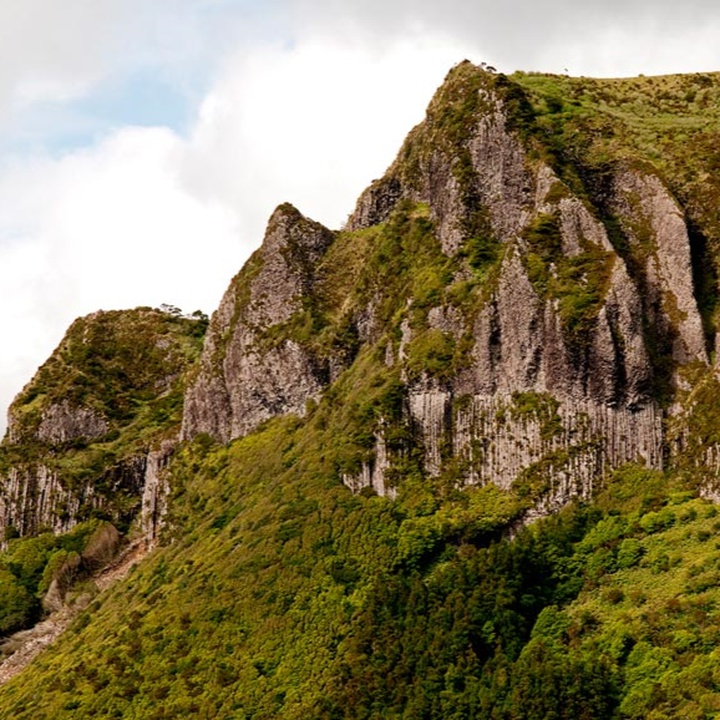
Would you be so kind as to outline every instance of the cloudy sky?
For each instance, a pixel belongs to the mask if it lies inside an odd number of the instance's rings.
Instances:
[[[4,330],[0,353],[0,432],[6,406],[57,344],[72,319],[91,311],[168,303],[187,311],[213,311],[230,279],[262,238],[265,221],[276,205],[289,200],[304,213],[334,228],[343,224],[361,190],[390,164],[406,132],[423,117],[424,107],[450,67],[464,58],[491,63],[504,73],[520,69],[608,76],[720,70],[720,6],[713,0],[611,0],[589,3],[576,0],[83,0],[0,0],[0,321]]]

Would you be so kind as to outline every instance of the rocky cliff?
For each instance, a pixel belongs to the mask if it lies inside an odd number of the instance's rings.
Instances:
[[[73,323],[60,345],[15,400],[9,411],[7,436],[0,447],[0,525],[6,537],[32,535],[43,531],[66,532],[83,520],[93,517],[108,518],[124,530],[138,515],[143,532],[151,542],[156,537],[167,490],[162,480],[162,469],[172,453],[179,423],[184,373],[197,354],[204,330],[204,320],[146,308],[131,311],[94,313]]]
[[[645,103],[658,102],[651,83],[639,89],[638,116],[626,121],[614,82],[518,75],[508,78],[463,62],[452,70],[384,176],[363,193],[343,230],[331,231],[284,203],[271,216],[262,245],[231,283],[209,325],[198,363],[199,321],[142,309],[127,315],[96,314],[74,324],[63,343],[13,405],[3,452],[2,522],[23,535],[45,527],[61,532],[89,514],[105,514],[121,522],[144,508],[145,523],[161,516],[164,504],[150,489],[164,487],[160,471],[170,456],[181,412],[180,440],[205,434],[225,443],[251,432],[268,419],[287,414],[311,418],[316,409],[342,439],[336,475],[357,492],[368,485],[381,494],[394,494],[410,468],[457,485],[495,483],[548,510],[576,495],[587,496],[605,472],[634,461],[655,469],[682,458],[693,467],[715,467],[720,441],[711,434],[686,429],[708,412],[702,388],[714,387],[708,351],[715,346],[716,271],[720,228],[692,178],[711,169],[713,160],[693,158],[685,173],[678,173],[681,136],[667,135],[660,150],[652,144],[640,121]],[[687,132],[691,117],[678,123]]]
[[[328,368],[311,355],[294,336],[293,322],[311,299],[318,279],[314,273],[325,251],[333,241],[334,234],[321,225],[304,217],[290,204],[279,206],[270,219],[263,244],[244,269],[232,282],[211,320],[199,369],[186,394],[182,433],[184,439],[206,432],[225,442],[246,433],[268,418],[291,412],[303,415],[307,400],[317,400],[328,379]]]
[[[412,429],[412,438],[394,449],[386,441],[388,419],[376,411],[373,448],[359,470],[341,474],[355,491],[368,484],[381,494],[393,492],[397,461],[420,446],[424,471],[436,477],[453,469],[459,483],[493,483],[515,488],[551,508],[577,494],[586,496],[603,473],[631,461],[661,469],[668,453],[663,420],[687,386],[687,368],[707,369],[709,342],[696,300],[690,222],[659,168],[627,151],[598,165],[591,156],[570,161],[550,149],[536,97],[513,81],[464,63],[454,69],[429,106],[425,120],[412,131],[388,172],[362,195],[344,230],[334,235],[285,205],[271,219],[264,245],[230,287],[212,321],[197,376],[186,397],[182,436],[207,432],[224,442],[248,433],[266,418],[289,412],[301,414],[363,349],[372,347],[403,386],[402,422]],[[314,323],[316,337],[297,342],[297,320]]]

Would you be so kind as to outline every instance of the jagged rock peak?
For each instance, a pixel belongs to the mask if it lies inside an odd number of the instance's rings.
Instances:
[[[298,308],[298,300],[311,291],[318,262],[335,237],[334,233],[319,223],[304,216],[291,203],[284,203],[277,207],[269,219],[263,242],[259,252],[260,268],[250,287],[250,300],[245,309],[245,318],[247,322],[270,326],[287,320]]]
[[[425,472],[442,473],[442,447],[458,461],[477,465],[465,479],[479,482],[502,477],[504,485],[533,468],[548,466],[554,479],[583,478],[584,493],[595,475],[632,460],[662,466],[663,409],[681,385],[684,367],[707,364],[703,326],[695,295],[690,235],[680,203],[653,164],[630,160],[632,153],[563,154],[550,122],[565,122],[552,116],[552,100],[534,98],[518,76],[506,77],[465,62],[453,68],[431,102],[423,122],[413,129],[386,174],[363,193],[343,232],[336,235],[284,204],[271,217],[262,247],[232,283],[211,324],[197,377],[186,395],[183,438],[207,432],[223,442],[245,434],[266,419],[289,411],[303,416],[307,400],[318,400],[327,384],[366,350],[381,357],[403,386],[405,422],[423,436]],[[372,457],[357,475],[343,473],[352,488],[371,483],[380,493],[393,490],[384,473],[393,466],[393,450],[379,421]],[[554,414],[557,436],[551,443],[541,427],[534,435],[513,403]],[[323,331],[322,362],[297,330]],[[576,135],[597,143],[595,128],[583,126],[581,113]],[[336,340],[349,338],[355,349],[341,358]],[[466,452],[481,435],[488,443],[482,453]]]
[[[318,398],[327,381],[327,372],[292,334],[292,321],[303,309],[305,301],[312,295],[317,276],[317,266],[336,235],[321,224],[307,218],[291,205],[286,203],[279,206],[270,218],[262,245],[231,283],[211,321],[197,374],[186,393],[181,437],[188,439],[205,432],[224,442],[244,434],[268,418],[288,412],[303,414],[307,400]]]
[[[302,250],[309,254],[311,259],[314,253],[323,252],[327,245],[334,237],[333,233],[320,223],[305,216],[291,203],[286,202],[277,206],[269,218],[262,246],[266,250],[285,245],[292,249]]]
[[[503,75],[496,75],[465,60],[452,69],[428,106],[425,120],[412,130],[385,176],[371,185],[361,196],[347,224],[348,229],[359,229],[384,221],[400,199],[407,198],[429,204],[443,248],[450,255],[458,252],[464,236],[490,229],[504,242],[522,229],[533,201],[535,186],[535,174],[527,161],[526,152],[514,129],[527,104],[521,91]]]

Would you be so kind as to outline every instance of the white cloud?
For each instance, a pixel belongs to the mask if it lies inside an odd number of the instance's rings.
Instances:
[[[239,54],[229,60],[219,82],[204,102],[185,167],[185,180],[198,193],[241,208],[245,227],[255,232],[279,201],[290,201],[306,214],[333,227],[339,227],[353,208],[357,196],[374,177],[379,177],[394,158],[406,133],[423,117],[425,106],[450,66],[464,57],[457,45],[437,38],[406,37],[380,52],[347,41],[307,40],[290,48],[272,47],[250,54]]]
[[[625,77],[641,74],[654,75],[715,70],[720,66],[720,46],[717,41],[720,36],[720,18],[709,16],[702,26],[695,27],[658,25],[658,21],[611,27],[596,32],[595,42],[589,43],[581,39],[572,39],[561,46],[545,46],[540,63],[561,73],[566,66],[572,75],[583,75],[599,77]]]
[[[49,0],[22,0],[22,2],[3,2],[0,6],[0,113],[13,106],[22,106],[38,100],[64,100],[82,93],[95,83],[113,62],[112,58],[120,49],[127,36],[124,31],[134,14],[142,11],[141,0],[76,0],[60,3]]]
[[[604,75],[611,71],[613,75],[646,74],[712,69],[720,63],[720,46],[717,41],[720,24],[720,5],[710,0],[660,0],[650,3],[645,0],[608,0],[590,3],[573,0],[505,0],[501,2],[494,0],[363,0],[359,2],[335,2],[331,0],[287,0],[298,34],[313,33],[328,37],[359,38],[369,46],[382,47],[409,32],[440,33],[458,43],[474,47],[483,59],[505,72],[518,70],[562,73],[567,66],[572,74]],[[623,43],[616,43],[618,36],[623,36]],[[641,61],[644,69],[636,70]]]

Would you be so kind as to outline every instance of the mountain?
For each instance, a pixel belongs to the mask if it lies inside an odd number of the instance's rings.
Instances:
[[[520,73],[507,76],[464,62],[453,68],[385,175],[363,192],[344,229],[333,232],[284,203],[271,215],[263,244],[234,278],[210,321],[169,308],[100,313],[79,320],[10,409],[8,433],[0,449],[1,513],[6,547],[0,568],[8,589],[0,600],[0,630],[10,634],[60,604],[77,614],[68,632],[0,692],[0,709],[14,717],[452,718],[619,718],[712,717],[720,701],[714,666],[719,598],[715,543],[720,447],[716,358],[719,239],[720,74],[603,80]],[[97,590],[98,546],[122,552],[123,541],[148,548],[136,569],[106,592]]]

